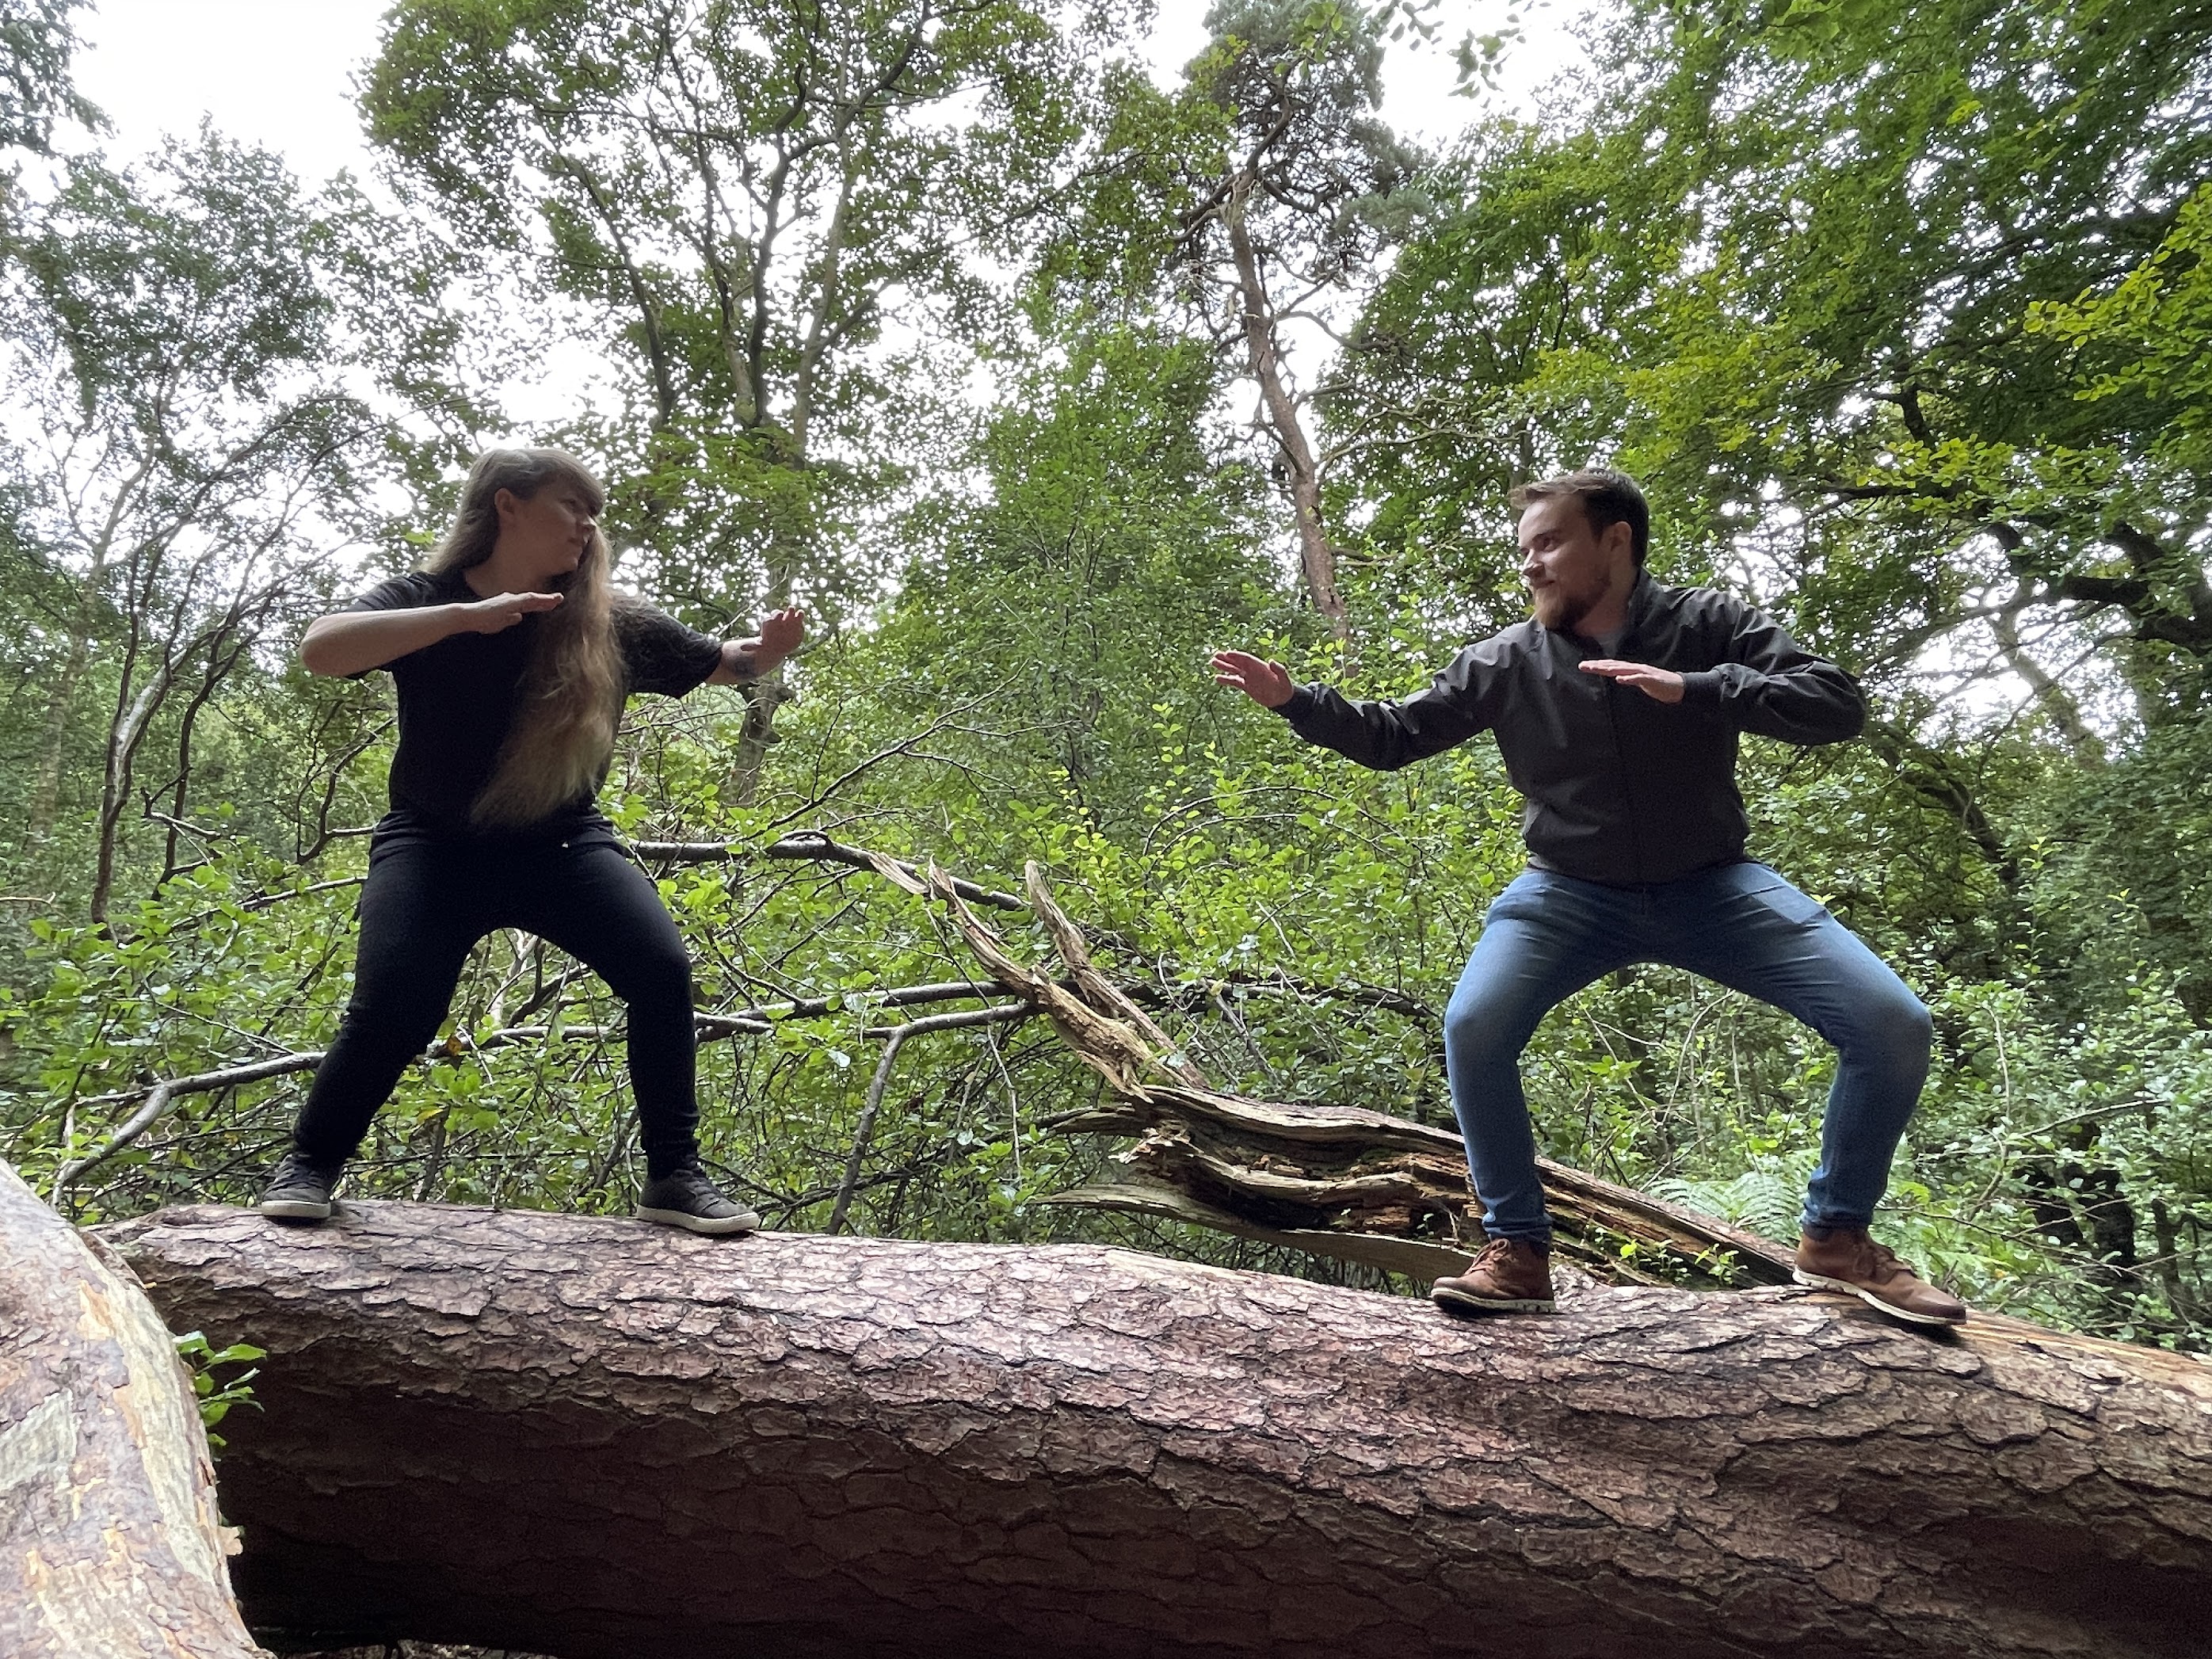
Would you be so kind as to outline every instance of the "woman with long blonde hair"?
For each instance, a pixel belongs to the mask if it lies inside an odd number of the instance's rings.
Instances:
[[[390,811],[375,828],[363,891],[355,990],[259,1210],[279,1219],[326,1219],[338,1176],[408,1063],[422,1053],[445,1018],[468,953],[488,932],[514,927],[542,937],[597,971],[628,1006],[629,1066],[647,1166],[638,1216],[704,1234],[750,1231],[760,1218],[719,1193],[697,1161],[694,1019],[689,959],[674,922],[594,803],[626,696],[636,691],[680,696],[702,684],[738,684],[771,671],[803,638],[804,617],[793,608],[773,612],[751,640],[718,641],[611,589],[608,545],[598,526],[605,492],[587,466],[564,452],[543,448],[489,450],[471,469],[456,521],[422,569],[382,584],[307,629],[300,653],[310,672],[352,677],[386,668],[398,684],[399,739],[390,774]]]

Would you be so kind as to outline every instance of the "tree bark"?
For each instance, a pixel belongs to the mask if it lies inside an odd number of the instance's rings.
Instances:
[[[190,1382],[167,1334],[136,1284],[98,1259],[70,1226],[39,1200],[5,1164],[0,1164],[0,1652],[16,1659],[241,1659],[260,1654],[241,1623],[229,1589],[209,1452]]]
[[[1846,1300],[1780,1288],[1719,1293],[1582,1285],[1554,1316],[1459,1322],[1423,1302],[1088,1247],[1020,1248],[782,1236],[703,1240],[622,1220],[365,1202],[306,1232],[218,1208],[173,1211],[107,1230],[171,1322],[270,1351],[223,1464],[224,1504],[246,1533],[238,1578],[248,1619],[273,1642],[416,1637],[597,1659],[646,1653],[1143,1656],[1583,1655],[2138,1656],[2201,1652],[2212,1577],[2212,1373],[2187,1358],[1978,1318],[1954,1337],[1910,1333]]]

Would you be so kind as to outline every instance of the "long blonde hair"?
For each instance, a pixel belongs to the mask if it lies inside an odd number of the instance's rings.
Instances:
[[[471,823],[483,829],[519,828],[544,819],[580,795],[595,792],[609,765],[623,689],[623,664],[612,619],[618,601],[611,586],[609,544],[597,527],[576,568],[550,584],[565,597],[558,609],[541,616],[513,720],[491,776],[471,807]],[[465,482],[458,517],[422,568],[433,575],[465,570],[489,558],[500,532],[495,497],[502,489],[527,500],[550,482],[570,484],[583,493],[595,518],[604,507],[605,489],[584,462],[556,448],[491,449],[477,459]]]

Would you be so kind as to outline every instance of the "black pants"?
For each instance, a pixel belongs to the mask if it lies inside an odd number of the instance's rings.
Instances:
[[[355,988],[336,1039],[318,1072],[294,1134],[296,1151],[318,1164],[335,1168],[355,1151],[407,1064],[421,1055],[445,1018],[467,955],[480,939],[498,927],[518,927],[541,937],[594,969],[628,1006],[629,1067],[650,1176],[659,1176],[696,1156],[696,1047],[690,963],[680,934],[651,882],[611,843],[483,843],[419,841],[376,846],[359,905],[360,934]]]

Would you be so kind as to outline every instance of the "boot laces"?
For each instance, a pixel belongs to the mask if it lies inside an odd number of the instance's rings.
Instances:
[[[1911,1267],[1902,1260],[1892,1249],[1869,1237],[1866,1243],[1865,1270],[1869,1279],[1885,1283],[1901,1276],[1911,1278],[1917,1277]]]
[[[1488,1240],[1470,1263],[1468,1272],[1471,1273],[1486,1265],[1499,1265],[1513,1260],[1516,1254],[1516,1245],[1524,1243],[1508,1237],[1501,1237]]]

